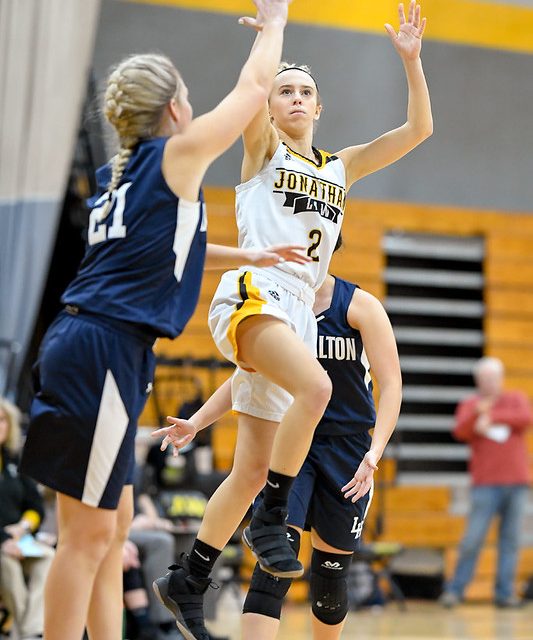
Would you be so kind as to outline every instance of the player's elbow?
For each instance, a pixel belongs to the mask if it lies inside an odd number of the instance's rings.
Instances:
[[[424,140],[432,136],[433,132],[433,120],[430,120],[427,124],[422,133],[423,134],[423,138]]]
[[[270,87],[267,87],[266,84],[254,83],[251,89],[251,94],[250,98],[253,103],[253,109],[255,113],[260,110],[268,101],[270,91]]]
[[[433,134],[433,121],[431,117],[422,121],[410,123],[408,124],[409,139],[411,143],[413,148],[417,146],[423,142]]]
[[[433,134],[433,118],[428,118],[425,122],[420,124],[417,130],[417,132],[419,139],[419,143],[422,142],[428,138]]]
[[[267,79],[262,79],[251,74],[243,74],[240,79],[237,88],[249,105],[250,109],[255,112],[265,105],[268,100],[270,89],[270,82],[267,82]]]

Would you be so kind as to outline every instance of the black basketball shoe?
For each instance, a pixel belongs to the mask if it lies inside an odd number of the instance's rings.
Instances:
[[[191,575],[189,565],[188,556],[183,555],[179,564],[171,565],[166,575],[154,581],[153,588],[156,595],[163,605],[172,612],[176,620],[176,625],[186,640],[209,640],[210,636],[204,624],[203,603],[203,597],[205,592],[210,585],[214,588],[219,588],[208,578],[198,578]]]
[[[286,520],[287,512],[285,508],[277,507],[267,510],[261,505],[254,513],[249,526],[244,529],[242,537],[244,542],[250,549],[256,558],[262,570],[276,577],[283,578],[296,578],[302,576],[304,572],[303,565],[297,560],[296,555],[288,540]]]

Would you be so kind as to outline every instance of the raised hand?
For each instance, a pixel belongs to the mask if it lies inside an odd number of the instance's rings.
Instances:
[[[352,479],[341,489],[346,499],[350,499],[354,503],[369,491],[372,484],[374,471],[378,469],[377,464],[377,457],[373,450],[369,450],[365,455]]]
[[[399,13],[400,25],[398,34],[390,24],[385,24],[385,28],[388,33],[393,45],[403,60],[416,60],[420,55],[422,38],[426,24],[426,18],[421,18],[421,8],[414,0],[409,3],[408,17],[406,21],[403,3],[399,3]]]
[[[255,18],[249,17],[240,17],[239,24],[253,28],[257,31],[261,31],[264,25],[270,22],[279,22],[286,24],[288,16],[288,6],[292,0],[253,0],[257,8],[257,14]]]
[[[306,247],[295,245],[274,245],[261,250],[251,250],[249,263],[256,266],[265,267],[272,266],[284,262],[294,262],[300,264],[304,264],[312,260],[306,254],[300,252],[306,252]]]
[[[173,447],[173,456],[177,457],[180,449],[184,447],[192,441],[197,432],[197,428],[191,421],[173,417],[167,415],[167,419],[172,425],[168,427],[164,427],[154,431],[151,435],[152,437],[165,436],[160,447],[161,451],[165,451],[170,443]]]

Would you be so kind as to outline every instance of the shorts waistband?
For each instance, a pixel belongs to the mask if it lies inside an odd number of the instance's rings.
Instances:
[[[298,278],[285,273],[278,269],[263,268],[259,268],[251,266],[246,266],[241,268],[242,271],[248,271],[257,275],[271,280],[281,286],[294,295],[308,306],[312,307],[315,300],[315,292],[309,285]]]
[[[117,319],[89,312],[75,305],[67,304],[64,308],[63,312],[73,317],[81,317],[96,324],[125,333],[143,343],[148,347],[152,347],[158,336],[152,333],[148,328],[138,324]]]

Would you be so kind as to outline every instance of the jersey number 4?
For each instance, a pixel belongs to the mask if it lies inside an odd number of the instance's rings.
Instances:
[[[124,238],[126,235],[126,227],[123,223],[123,219],[126,201],[126,193],[132,183],[128,182],[123,184],[119,188],[112,192],[111,199],[112,204],[110,210],[104,215],[108,198],[108,193],[103,194],[95,203],[95,207],[91,212],[89,217],[88,244],[92,246],[108,239]],[[108,221],[112,222],[108,227]]]

